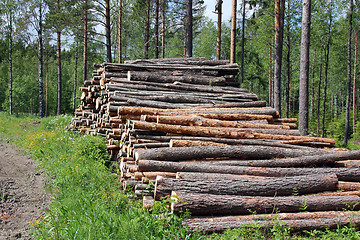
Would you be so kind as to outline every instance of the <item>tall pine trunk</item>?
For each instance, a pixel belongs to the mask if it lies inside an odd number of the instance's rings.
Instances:
[[[76,42],[75,56],[74,73],[74,77],[73,94],[73,112],[72,110],[73,114],[75,112],[76,104],[76,98],[77,82],[77,73],[78,57],[78,42]]]
[[[353,130],[354,134],[356,130],[356,79],[357,73],[356,75],[357,65],[357,55],[358,37],[358,31],[356,31],[355,36],[355,42],[354,65],[354,69],[353,86]]]
[[[311,96],[311,106],[310,104],[311,110],[311,120],[313,121],[315,118],[315,72],[316,54],[316,49],[315,47],[313,56],[312,73],[312,79]]]
[[[84,26],[83,49],[83,85],[86,79],[87,80],[87,65],[88,58],[87,60],[87,56],[88,32],[88,4],[88,0],[84,0]]]
[[[319,74],[318,90],[317,107],[317,130],[316,135],[319,136],[320,122],[320,108],[321,96],[321,92],[322,74],[322,70],[323,58],[323,54],[322,49],[323,45],[322,43],[320,59]]]
[[[352,20],[353,4],[353,0],[350,0],[349,26],[348,31],[348,42],[347,57],[348,55],[347,62],[347,86],[346,109],[345,125],[344,138],[344,144],[346,147],[348,143],[349,133],[350,113],[350,105],[351,85],[351,44],[352,24]]]
[[[118,63],[121,63],[122,61],[122,0],[119,0],[119,5],[118,22]]]
[[[231,24],[231,37],[230,42],[231,40],[230,47],[230,63],[235,63],[236,61],[236,26],[237,0],[232,0],[232,7]]]
[[[192,33],[193,29],[192,10],[192,0],[187,0],[187,4],[186,23],[186,47],[185,56],[188,57],[192,57],[193,43],[193,35]]]
[[[13,28],[13,15],[12,10],[10,10],[9,17],[10,18],[9,21],[9,114],[12,115],[13,113],[13,63],[12,59],[13,51],[13,32],[12,34]]]
[[[216,59],[219,60],[221,59],[221,33],[222,15],[222,5],[223,1],[222,0],[218,0],[217,5],[217,12],[218,16],[217,23],[217,34],[216,51]]]
[[[61,115],[62,103],[62,77],[61,58],[61,33],[59,30],[57,33],[57,102],[56,115]]]
[[[330,17],[328,31],[328,37],[325,50],[325,70],[324,89],[323,107],[322,122],[322,137],[325,137],[325,127],[326,111],[327,93],[328,76],[329,60],[330,47],[331,35],[332,16],[332,7],[331,5],[330,13]]]
[[[273,106],[272,95],[272,91],[273,93],[272,88],[272,44],[270,39],[269,44],[269,66],[268,81],[269,89],[268,87],[269,94],[268,99],[269,97],[269,105],[272,106]]]
[[[42,23],[42,1],[40,1],[39,6],[39,17],[38,36],[38,66],[39,86],[39,116],[40,118],[44,117],[44,103],[43,84],[43,39],[42,32],[43,28]]]
[[[150,0],[147,0],[146,3],[146,12],[145,29],[144,46],[144,58],[147,59],[148,59],[149,44],[150,30]]]
[[[288,17],[287,32],[287,49],[286,62],[287,76],[285,94],[285,100],[286,117],[289,118],[290,114],[290,90],[291,72],[291,64],[290,60],[291,46],[291,41],[290,30],[291,18],[289,13]],[[288,9],[290,9],[290,0],[288,0]]]
[[[244,61],[245,53],[244,55],[245,47],[245,10],[246,2],[247,1],[243,0],[242,9],[242,33],[241,50],[241,64],[240,75],[241,73],[240,80],[240,84],[241,86],[244,80]]]
[[[156,0],[155,5],[155,30],[154,28],[155,34],[155,58],[158,59],[159,57],[159,11],[160,5],[159,0]]]
[[[162,34],[161,39],[162,45],[161,43],[162,53],[162,58],[165,58],[165,17],[166,11],[165,6],[166,8],[165,1],[167,0],[162,0],[162,24],[161,28],[162,28],[161,32]]]
[[[279,113],[281,116],[281,75],[282,59],[283,37],[284,16],[285,4],[285,0],[275,0],[275,51],[274,74],[274,107]]]
[[[302,135],[307,135],[308,131],[308,91],[309,69],[309,55],[310,35],[311,13],[311,0],[303,0],[302,28],[301,43],[301,57],[300,64],[299,97],[299,129]]]
[[[110,0],[106,0],[105,3],[105,8],[106,14],[105,12],[106,24],[105,28],[106,30],[106,44],[107,60],[108,62],[112,62],[112,58],[111,43],[111,30],[110,13]]]

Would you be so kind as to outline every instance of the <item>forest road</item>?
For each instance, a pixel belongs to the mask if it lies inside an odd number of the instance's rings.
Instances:
[[[51,198],[50,194],[45,192],[46,179],[43,171],[38,168],[36,162],[27,156],[15,146],[10,144],[5,140],[0,138],[0,240],[7,239],[34,239],[29,235],[32,224],[39,220],[44,213],[49,205]]]

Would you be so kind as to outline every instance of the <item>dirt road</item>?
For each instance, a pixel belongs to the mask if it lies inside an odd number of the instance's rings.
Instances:
[[[0,139],[0,239],[32,239],[29,236],[29,229],[31,225],[29,222],[31,222],[43,215],[50,201],[50,195],[45,193],[44,189],[46,181],[42,171],[37,168],[36,162],[27,156],[15,146],[8,143],[4,139]]]

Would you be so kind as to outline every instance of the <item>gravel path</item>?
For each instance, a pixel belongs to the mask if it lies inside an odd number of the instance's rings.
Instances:
[[[4,140],[0,139],[0,239],[32,239],[29,235],[30,222],[35,220],[44,214],[45,210],[49,204],[51,199],[50,195],[46,193],[44,189],[46,181],[42,171],[37,168],[36,162],[27,156],[13,145],[9,144]]]

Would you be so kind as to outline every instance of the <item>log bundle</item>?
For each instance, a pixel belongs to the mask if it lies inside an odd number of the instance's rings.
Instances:
[[[125,191],[131,191],[139,198],[143,198],[144,207],[149,209],[155,201],[165,198],[174,198],[171,209],[175,215],[188,210],[193,216],[183,224],[191,231],[201,230],[205,232],[222,231],[228,228],[243,227],[255,221],[265,228],[272,227],[277,210],[287,215],[282,218],[285,224],[295,230],[332,227],[350,224],[352,217],[351,212],[360,209],[360,152],[334,148],[334,139],[300,136],[296,126],[297,118],[281,118],[275,109],[267,106],[265,101],[259,101],[257,95],[239,87],[235,79],[238,69],[237,65],[224,60],[217,61],[200,58],[181,58],[177,59],[160,59],[127,61],[123,64],[105,63],[97,65],[92,77],[82,88],[81,103],[72,121],[72,130],[106,138],[110,159],[120,172]],[[353,221],[359,221],[357,216]]]

